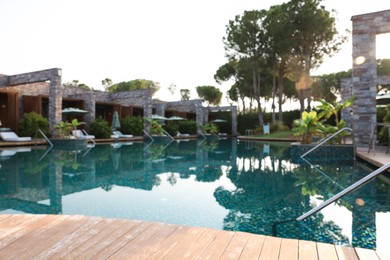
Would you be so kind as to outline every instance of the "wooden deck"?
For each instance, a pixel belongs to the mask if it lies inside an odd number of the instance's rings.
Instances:
[[[176,259],[300,259],[389,259],[372,250],[356,248],[351,248],[307,241],[284,239],[241,232],[233,232],[197,227],[192,227],[140,221],[119,220],[73,215],[0,215],[0,259]]]

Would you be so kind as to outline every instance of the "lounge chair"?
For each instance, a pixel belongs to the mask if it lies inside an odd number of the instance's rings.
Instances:
[[[177,133],[177,137],[187,137],[191,135],[189,134],[183,134],[179,132]]]
[[[13,142],[26,141],[30,141],[32,140],[31,137],[20,137],[13,132],[0,132],[0,136],[3,140],[4,141]]]
[[[134,136],[132,135],[123,134],[122,132],[118,131],[113,131],[112,139],[113,138],[131,138]],[[117,136],[118,137],[113,137],[113,136]]]
[[[268,123],[264,123],[263,127],[263,131],[264,135],[270,134],[270,128]]]
[[[95,136],[94,135],[90,135],[84,134],[82,130],[72,130],[72,135],[76,137],[78,139],[84,139],[91,140],[95,139]]]

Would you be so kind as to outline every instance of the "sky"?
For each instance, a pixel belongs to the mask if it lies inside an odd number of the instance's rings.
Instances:
[[[190,89],[192,98],[197,98],[195,86],[212,85],[220,88],[224,94],[231,86],[230,82],[220,85],[215,82],[213,77],[217,69],[227,61],[222,40],[226,33],[226,25],[237,15],[243,14],[244,10],[267,9],[271,6],[285,2],[281,0],[200,0],[195,1],[171,0],[115,0],[109,1],[93,0],[0,0],[0,74],[11,75],[53,68],[62,68],[62,83],[77,80],[95,89],[103,89],[101,81],[108,77],[115,83],[137,79],[146,79],[160,83],[161,89],[154,97],[168,101],[180,99],[179,89]],[[390,9],[389,1],[377,0],[323,0],[326,10],[336,10],[336,25],[340,32],[352,28],[351,16],[366,13]],[[330,59],[326,59],[324,63],[314,74],[331,73],[349,69],[352,65],[352,44],[350,40],[343,45],[341,52]],[[377,58],[390,58],[390,35],[381,36],[377,46]],[[173,96],[167,88],[172,84],[176,85],[176,91]]]

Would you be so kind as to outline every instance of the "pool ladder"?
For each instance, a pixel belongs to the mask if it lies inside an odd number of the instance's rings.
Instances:
[[[350,131],[352,134],[352,129],[348,127],[346,127],[339,130],[330,136],[324,139],[314,147],[302,155],[301,156],[302,159],[304,157],[315,150],[324,144],[328,141],[332,139],[341,133],[345,131]],[[354,154],[354,159],[355,157],[355,146],[353,138],[352,138]]]
[[[319,205],[303,214],[297,218],[278,222],[274,223],[272,226],[273,235],[277,237],[277,225],[291,222],[304,220],[314,214],[348,194],[363,186],[370,181],[379,175],[386,171],[390,169],[390,163],[388,163],[372,172],[368,175],[349,186],[327,200],[323,202]],[[347,130],[352,132],[351,128],[346,127],[346,128],[341,129],[331,136],[327,138],[322,141],[317,145],[301,156],[304,161],[306,161],[303,157],[315,150],[320,146],[334,137],[343,131]],[[355,152],[355,146],[354,149]]]

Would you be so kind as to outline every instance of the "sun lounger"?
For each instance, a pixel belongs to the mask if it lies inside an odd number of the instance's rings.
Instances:
[[[30,141],[32,140],[31,137],[20,137],[13,132],[0,132],[0,136],[3,140],[4,141],[13,142],[26,141]]]
[[[72,130],[72,135],[76,137],[78,139],[85,139],[89,140],[93,139],[91,140],[95,139],[95,136],[93,135],[86,135],[82,132],[84,131],[78,130]]]
[[[187,135],[187,137],[191,135],[189,134],[183,134],[179,132],[177,134],[178,137],[186,137]]]
[[[113,131],[112,139],[113,138],[129,138],[133,137],[133,135],[123,134],[119,131]],[[114,136],[116,137],[113,137]]]

